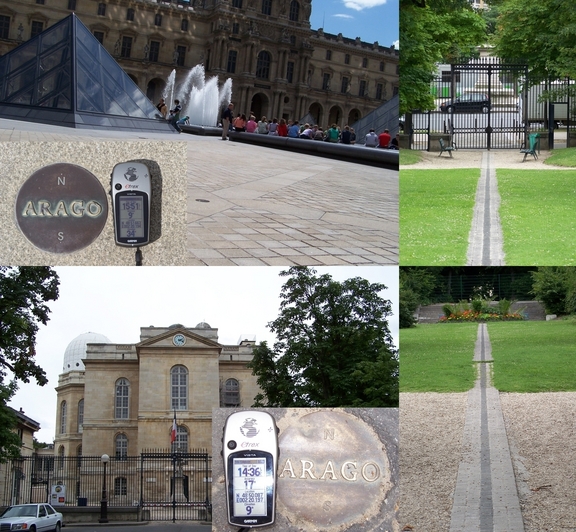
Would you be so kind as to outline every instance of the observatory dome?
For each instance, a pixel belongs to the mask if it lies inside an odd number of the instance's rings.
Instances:
[[[88,332],[78,336],[70,342],[65,351],[63,367],[63,372],[76,371],[83,371],[85,368],[82,360],[86,355],[86,345],[89,343],[112,343],[106,336],[98,333]]]

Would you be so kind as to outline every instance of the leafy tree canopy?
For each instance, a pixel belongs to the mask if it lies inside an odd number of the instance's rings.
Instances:
[[[543,303],[548,313],[556,314],[572,314],[576,313],[576,267],[539,267],[537,271],[532,272],[533,284],[533,292],[537,300]]]
[[[293,267],[279,275],[289,278],[282,287],[280,313],[268,326],[276,335],[277,339],[271,348],[265,341],[254,350],[254,358],[249,364],[263,392],[256,397],[255,406],[284,407],[320,406],[325,407],[379,407],[398,406],[398,357],[388,325],[387,318],[391,313],[391,303],[378,295],[386,286],[357,277],[341,282],[334,281],[330,275],[317,276],[316,271],[310,268]]]
[[[408,328],[415,325],[414,314],[417,308],[421,305],[425,305],[431,302],[430,297],[438,282],[437,277],[438,268],[410,267],[400,267],[399,285],[400,309],[400,328]]]
[[[576,47],[576,10],[573,2],[562,0],[505,0],[499,2],[496,33],[494,38],[495,52],[501,58],[511,60],[525,60],[529,66],[532,82],[558,79],[567,76],[576,78],[576,63],[573,58]]]
[[[476,46],[483,44],[486,39],[486,24],[483,18],[473,10],[467,0],[400,0],[400,115],[404,114],[414,109],[429,110],[434,108],[434,100],[430,90],[430,84],[436,75],[438,63],[454,61],[473,56],[476,52]]]
[[[19,453],[20,442],[13,430],[16,424],[16,418],[6,405],[17,389],[17,381],[28,383],[32,377],[41,386],[47,383],[45,371],[34,361],[35,353],[36,335],[40,324],[46,324],[49,319],[49,309],[46,303],[57,299],[59,281],[56,273],[48,267],[4,267],[0,268],[0,462]],[[10,373],[10,380],[7,384],[3,382]]]

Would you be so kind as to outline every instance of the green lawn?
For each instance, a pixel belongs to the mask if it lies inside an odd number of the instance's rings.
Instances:
[[[415,164],[421,161],[422,157],[421,151],[417,150],[400,149],[399,154],[399,165],[408,165]]]
[[[400,265],[465,265],[477,184],[480,174],[480,169],[421,170],[411,169],[403,169],[400,173]]]
[[[576,391],[576,321],[556,320],[547,322],[523,322],[489,323],[488,328],[494,361],[493,384],[498,390],[506,392],[525,392]]]
[[[497,169],[498,187],[501,198],[500,215],[503,233],[505,258],[507,264],[522,265],[576,265],[576,217],[573,212],[576,202],[576,171],[532,170]]]
[[[566,148],[562,149],[557,149],[553,150],[553,154],[544,161],[544,164],[555,166],[572,167],[576,167],[576,148]]]
[[[493,385],[502,392],[517,392],[521,393],[542,392],[576,391],[576,320],[556,320],[547,322],[539,321],[488,323],[488,332],[492,346],[493,366]],[[400,330],[400,391],[405,392],[462,392],[472,388],[476,375],[476,363],[472,362],[478,323],[460,323],[456,324],[429,324]]]
[[[414,328],[400,330],[400,392],[461,392],[466,391],[473,387],[476,376],[476,371],[472,361],[475,341],[477,334],[478,323],[462,323],[458,324],[435,324],[419,325]]]

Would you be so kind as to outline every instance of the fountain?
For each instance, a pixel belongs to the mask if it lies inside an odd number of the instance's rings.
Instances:
[[[165,88],[162,94],[162,97],[165,101],[167,106],[169,107],[173,104],[174,94],[174,89],[176,73],[176,69],[173,69],[167,80]]]
[[[202,132],[206,135],[205,128],[217,128],[220,110],[230,102],[232,91],[232,81],[229,77],[220,89],[218,85],[218,77],[212,77],[206,81],[204,66],[200,64],[192,68],[182,83],[176,87],[176,70],[172,71],[167,81],[163,96],[172,107],[174,99],[179,99],[182,107],[181,116],[188,116],[191,127],[197,133]],[[220,134],[219,130],[212,134]]]

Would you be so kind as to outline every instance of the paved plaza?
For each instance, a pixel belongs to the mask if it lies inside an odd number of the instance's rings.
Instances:
[[[190,265],[368,265],[398,264],[398,172],[376,167],[229,141],[223,142],[217,137],[139,132],[114,132],[77,129],[0,119],[0,142],[105,141],[171,140],[187,143],[188,159],[182,162],[182,169],[188,177],[188,256],[185,261]]]

